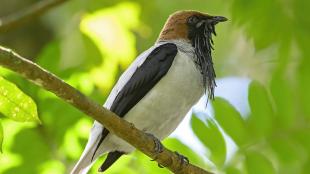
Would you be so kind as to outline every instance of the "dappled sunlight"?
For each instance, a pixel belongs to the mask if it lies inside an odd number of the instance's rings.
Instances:
[[[90,14],[85,15],[82,20],[80,26],[81,31],[92,39],[99,49],[104,60],[101,65],[92,69],[91,74],[91,78],[94,82],[97,85],[104,90],[108,90],[114,84],[118,69],[119,65],[123,69],[127,67],[130,62],[134,59],[136,55],[135,42],[135,38],[132,33],[131,30],[139,26],[139,9],[137,4],[133,3],[122,3],[113,7],[99,10],[94,12]]]
[[[88,138],[90,129],[91,129],[92,125],[92,121],[88,119],[84,118],[82,119],[80,119],[73,127],[66,131],[66,133],[64,138],[64,142],[60,148],[60,149],[64,154],[73,159],[75,159],[79,157],[82,153],[84,145],[81,145],[80,140],[81,138],[85,139]]]
[[[11,168],[19,166],[23,163],[22,157],[20,154],[12,152],[11,146],[12,147],[14,145],[15,141],[14,141],[16,134],[17,134],[21,131],[26,128],[31,128],[35,127],[36,123],[17,123],[13,121],[5,119],[6,120],[1,120],[3,128],[5,129],[4,140],[2,152],[0,155],[0,165],[0,173],[5,173],[3,172]]]
[[[4,173],[3,172],[10,169],[11,168],[12,168],[22,165],[22,159],[20,155],[11,153],[7,151],[5,152],[6,154],[1,156],[0,159],[0,163],[4,165],[1,165],[0,168],[0,173]]]

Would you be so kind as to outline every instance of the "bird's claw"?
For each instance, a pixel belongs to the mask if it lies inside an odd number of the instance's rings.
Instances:
[[[158,167],[160,168],[164,168],[164,166],[163,166],[158,163]]]
[[[186,157],[182,155],[175,151],[175,153],[178,157],[180,161],[181,166],[185,164],[187,164],[185,165],[189,164],[189,159]]]
[[[160,168],[164,168],[164,166],[162,166],[162,165],[158,163],[158,167]],[[158,159],[156,158],[154,159],[150,160],[152,161],[156,161]]]
[[[147,133],[146,134],[152,138],[154,143],[154,152],[157,154],[161,153],[162,151],[163,153],[163,146],[158,138],[153,135],[154,134]],[[165,167],[163,166],[158,163],[158,167],[163,168]],[[150,161],[156,161],[157,159],[157,157],[155,157],[155,158]]]
[[[157,154],[161,153],[162,151],[163,153],[163,146],[158,138],[153,135],[154,134],[147,133],[146,134],[152,138],[154,143],[154,152]]]

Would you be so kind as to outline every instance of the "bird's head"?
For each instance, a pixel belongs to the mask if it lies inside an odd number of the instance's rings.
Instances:
[[[169,16],[159,36],[159,41],[166,40],[178,40],[180,39],[191,42],[197,34],[204,34],[205,31],[208,32],[215,34],[215,30],[214,27],[217,23],[222,22],[227,20],[227,18],[220,16],[212,16],[202,12],[187,10],[183,10],[185,11],[178,11]]]
[[[219,23],[227,20],[227,18],[220,16],[213,16],[203,13],[196,11],[179,11],[170,15],[163,28],[159,36],[158,41],[182,40],[191,44],[195,51],[196,56],[194,61],[198,66],[203,78],[203,84],[205,88],[205,91],[208,91],[209,98],[212,99],[214,98],[214,89],[216,85],[215,80],[215,72],[213,66],[211,51],[213,48],[213,44],[212,35],[216,35],[215,29],[215,25]]]

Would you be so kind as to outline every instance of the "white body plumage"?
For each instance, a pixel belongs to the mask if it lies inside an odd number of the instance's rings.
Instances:
[[[125,115],[124,119],[132,123],[139,129],[154,135],[159,139],[163,139],[170,135],[176,128],[193,105],[197,102],[204,92],[201,75],[194,62],[194,51],[192,46],[186,41],[178,40],[180,41],[169,41],[169,43],[173,43],[177,46],[178,51],[167,74],[161,78],[157,84]],[[73,170],[71,174],[82,174],[87,173],[88,169],[91,164],[91,159],[94,152],[103,128],[101,124],[95,121],[94,125],[91,131],[89,140],[85,149],[79,161]],[[123,74],[118,81],[111,92],[104,106],[109,109],[118,93],[125,85],[139,66],[142,65],[145,60],[152,51],[153,50],[160,45],[168,42],[159,42],[148,50],[141,54],[130,66]],[[101,144],[94,159],[103,154],[117,150],[122,152],[129,153],[133,151],[134,147],[112,134],[108,134]]]

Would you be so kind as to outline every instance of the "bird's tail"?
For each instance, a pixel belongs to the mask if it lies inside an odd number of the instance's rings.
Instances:
[[[87,174],[88,170],[89,170],[93,163],[99,155],[100,154],[102,154],[102,152],[100,153],[96,153],[95,157],[94,154],[98,147],[98,143],[100,143],[101,135],[102,131],[102,127],[101,125],[99,126],[95,123],[93,128],[92,129],[90,134],[89,139],[85,148],[79,160],[71,172],[71,174]]]

